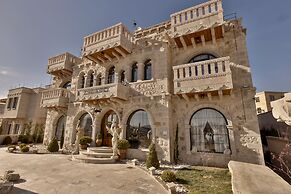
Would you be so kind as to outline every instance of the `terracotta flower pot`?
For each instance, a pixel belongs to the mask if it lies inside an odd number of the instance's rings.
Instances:
[[[127,149],[119,149],[119,155],[120,159],[126,159]]]
[[[102,145],[102,139],[97,139],[96,142],[96,146],[99,147]]]
[[[82,150],[86,150],[88,146],[86,145],[88,144],[80,144],[80,146]]]

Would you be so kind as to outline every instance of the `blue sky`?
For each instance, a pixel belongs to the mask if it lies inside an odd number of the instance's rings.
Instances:
[[[19,86],[37,86],[49,84],[52,79],[46,73],[47,58],[67,51],[79,56],[84,36],[106,27],[122,22],[131,29],[133,28],[132,21],[136,19],[138,26],[146,27],[169,19],[172,13],[205,1],[201,0],[148,0],[144,1],[138,0],[64,0],[0,0],[0,97],[6,96],[8,89]],[[291,91],[291,14],[290,10],[291,0],[223,0],[224,14],[236,12],[238,17],[243,17],[243,22],[247,30],[247,43],[252,71],[254,84],[258,91],[264,90]]]

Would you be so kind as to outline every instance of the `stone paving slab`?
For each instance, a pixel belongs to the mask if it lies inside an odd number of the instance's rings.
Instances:
[[[234,194],[291,194],[291,186],[283,179],[269,168],[263,165],[258,165],[234,161],[230,161],[228,166],[232,175],[232,189]]]
[[[148,193],[165,194],[168,192],[149,175],[141,169],[134,167],[128,168],[129,166],[125,164],[87,164],[74,162],[69,160],[71,156],[58,154],[15,154],[7,153],[5,148],[0,148],[0,174],[4,174],[5,170],[11,169],[20,174],[22,181],[16,184],[12,194],[32,194],[36,193],[47,194],[92,194],[117,194],[140,193],[144,194]]]

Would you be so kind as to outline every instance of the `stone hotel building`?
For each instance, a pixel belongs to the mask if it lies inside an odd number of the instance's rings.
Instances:
[[[151,142],[155,142],[159,159],[166,162],[172,162],[177,159],[183,163],[217,166],[226,166],[230,160],[234,160],[260,164],[264,162],[254,99],[255,91],[252,80],[246,44],[246,29],[242,25],[242,20],[234,18],[229,20],[224,19],[222,4],[222,0],[212,0],[171,14],[169,20],[146,28],[138,28],[133,32],[129,31],[124,25],[120,23],[93,33],[83,38],[82,56],[74,56],[68,52],[49,58],[47,71],[53,79],[51,88],[44,91],[42,95],[41,106],[47,108],[47,113],[44,144],[48,144],[53,137],[59,139],[64,138],[64,150],[76,143],[76,133],[77,127],[83,129],[83,134],[96,139],[97,134],[102,134],[102,145],[111,147],[111,136],[106,129],[115,120],[123,130],[122,137],[129,140],[131,147],[128,151],[128,158],[145,159],[148,147]]]

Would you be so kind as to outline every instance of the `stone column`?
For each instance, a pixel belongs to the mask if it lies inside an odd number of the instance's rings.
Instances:
[[[85,80],[84,78],[84,88],[88,87],[88,86],[87,79],[88,81],[87,77],[89,76],[85,75],[84,76]]]
[[[129,66],[128,65],[125,71],[125,79],[127,82],[131,82],[131,76],[132,72],[131,71],[131,67]]]
[[[144,63],[139,63],[137,64],[138,68],[138,81],[140,81],[144,80]]]
[[[91,146],[95,147],[96,145],[96,140],[97,130],[97,126],[95,122],[95,120],[92,125],[92,138],[91,136],[92,140]]]
[[[114,84],[115,82],[116,84],[120,82],[119,77],[119,76],[118,72],[115,72],[114,80]]]

